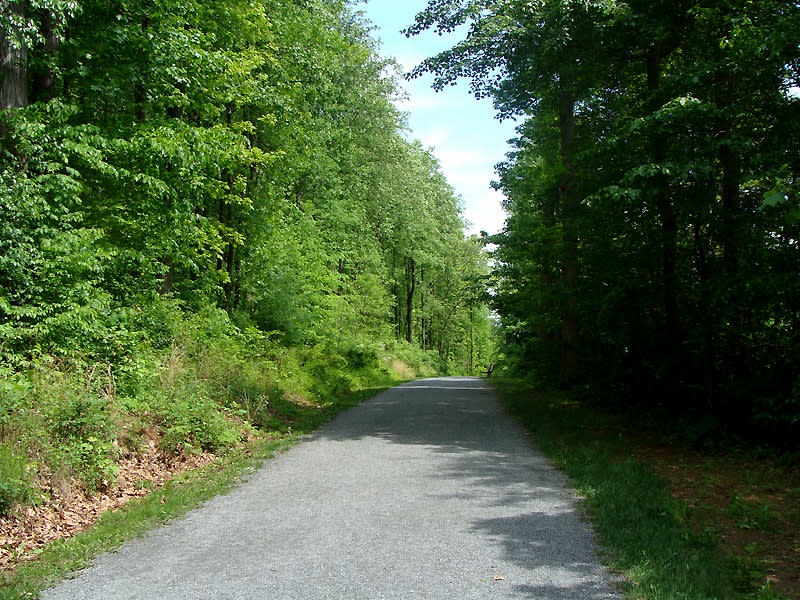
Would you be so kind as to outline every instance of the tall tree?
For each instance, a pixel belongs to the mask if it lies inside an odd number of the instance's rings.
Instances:
[[[478,97],[491,95],[500,116],[536,114],[541,119],[557,118],[559,147],[558,213],[562,228],[560,260],[561,282],[560,316],[561,320],[559,382],[566,387],[576,381],[580,348],[577,304],[579,292],[579,244],[578,215],[581,199],[576,182],[576,109],[578,102],[586,99],[600,73],[609,68],[601,59],[602,28],[615,14],[615,3],[603,2],[596,3],[551,1],[537,3],[509,1],[500,3],[466,0],[459,2],[430,2],[427,10],[417,16],[415,25],[406,30],[411,35],[430,28],[441,33],[451,31],[462,24],[471,23],[466,38],[451,49],[425,60],[412,74],[416,76],[428,71],[436,75],[435,86],[440,88],[462,76],[471,77],[473,91]]]

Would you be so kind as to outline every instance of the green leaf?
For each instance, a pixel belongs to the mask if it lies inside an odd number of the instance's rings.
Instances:
[[[788,196],[784,192],[777,190],[771,190],[765,194],[761,205],[758,210],[763,210],[768,207],[772,207],[779,206],[784,203],[788,200]]]

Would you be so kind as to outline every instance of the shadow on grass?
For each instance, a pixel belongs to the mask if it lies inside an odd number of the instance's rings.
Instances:
[[[531,432],[544,452],[569,476],[577,490],[585,499],[584,504],[604,551],[604,560],[611,568],[624,574],[629,581],[628,590],[631,597],[647,599],[726,600],[748,597],[749,591],[741,580],[733,563],[722,556],[717,543],[710,534],[694,531],[689,523],[687,506],[672,496],[665,481],[656,476],[650,468],[626,456],[625,437],[618,433],[625,428],[615,416],[594,411],[557,393],[540,392],[513,382],[500,381],[497,387],[510,412]]]

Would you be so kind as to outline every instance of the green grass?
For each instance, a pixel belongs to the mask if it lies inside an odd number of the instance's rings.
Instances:
[[[15,600],[36,598],[41,591],[56,584],[70,573],[85,567],[98,555],[118,548],[122,543],[185,514],[210,498],[228,491],[268,458],[289,448],[304,434],[312,431],[341,412],[383,391],[388,387],[374,387],[344,395],[335,402],[326,403],[322,410],[311,407],[302,409],[292,408],[292,424],[290,430],[283,433],[272,433],[269,438],[257,441],[244,448],[230,452],[213,463],[195,471],[179,475],[164,486],[155,490],[145,497],[132,501],[122,509],[104,514],[94,527],[74,537],[55,542],[46,547],[35,561],[21,563],[13,571],[0,573],[0,600]]]
[[[688,518],[688,507],[671,495],[665,481],[654,474],[651,468],[627,456],[623,422],[612,415],[597,412],[556,392],[540,392],[514,381],[498,380],[495,384],[508,409],[533,435],[538,446],[568,475],[579,494],[585,499],[582,504],[592,523],[602,549],[601,560],[614,571],[625,577],[624,590],[627,598],[646,600],[727,600],[752,597],[734,562],[723,557],[712,532],[694,532]]]

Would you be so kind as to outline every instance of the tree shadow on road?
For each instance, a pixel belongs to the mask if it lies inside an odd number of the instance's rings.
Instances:
[[[528,574],[524,583],[502,580],[498,584],[513,586],[515,597],[530,597],[544,600],[571,599],[602,600],[621,597],[608,586],[609,575],[597,564],[592,536],[588,525],[580,516],[566,478],[541,455],[528,435],[503,409],[493,392],[484,381],[474,378],[440,378],[406,384],[385,392],[318,432],[319,437],[336,441],[377,438],[390,444],[427,448],[435,458],[427,493],[431,500],[460,500],[478,507],[488,518],[474,518],[469,525],[472,530],[489,538],[502,553],[501,558],[520,567]],[[455,483],[440,493],[436,484],[444,480]]]

